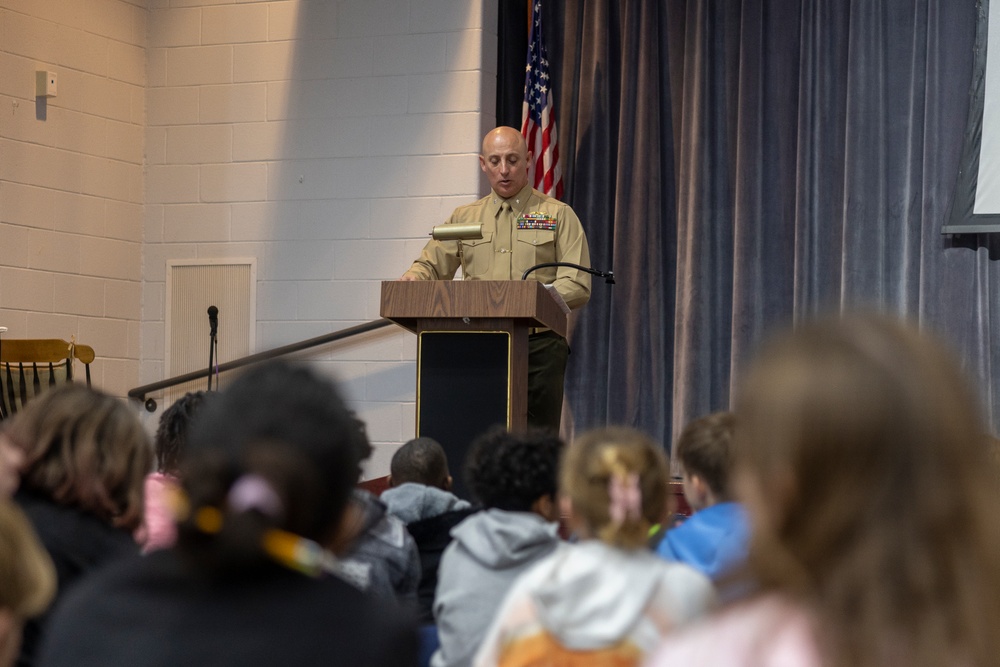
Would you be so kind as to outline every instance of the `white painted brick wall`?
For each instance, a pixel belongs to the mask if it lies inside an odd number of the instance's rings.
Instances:
[[[495,0],[350,0],[338,3],[297,1],[243,3],[203,0],[151,0],[146,108],[147,194],[142,342],[143,380],[157,380],[163,371],[164,262],[174,258],[252,255],[258,258],[258,347],[263,350],[378,318],[379,281],[398,277],[420,250],[429,228],[443,220],[454,206],[478,197],[482,186],[476,157],[483,130],[493,125],[493,97],[482,93],[495,85]],[[346,345],[314,351],[309,358],[340,379],[351,402],[367,421],[377,451],[368,468],[371,475],[385,474],[394,447],[413,435],[414,339],[400,330],[382,330]]]
[[[143,134],[146,76],[146,0],[104,0],[92,4],[71,0],[0,0],[0,105],[4,119],[0,124],[0,307],[0,324],[9,328],[8,337],[72,337],[95,348],[98,357],[92,369],[96,386],[120,396],[139,381],[143,204]],[[58,77],[58,97],[35,101],[35,70],[54,71]]]
[[[379,281],[397,277],[417,254],[430,227],[442,221],[455,206],[478,197],[484,187],[476,157],[482,133],[493,125],[497,0],[261,0],[103,0],[97,4],[68,0],[0,0],[0,109],[13,110],[0,129],[0,322],[18,336],[74,336],[98,348],[96,383],[115,393],[164,376],[165,263],[177,259],[255,256],[258,262],[258,348],[269,348],[378,318]],[[341,379],[350,400],[367,422],[377,448],[368,473],[384,474],[394,447],[413,435],[414,338],[401,330],[387,329],[312,355],[318,366]],[[34,69],[45,67],[59,73],[59,96],[49,101],[45,121],[35,118]]]

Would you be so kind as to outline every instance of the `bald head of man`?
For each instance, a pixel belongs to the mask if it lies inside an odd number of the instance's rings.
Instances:
[[[531,158],[524,138],[516,128],[501,126],[489,132],[484,138],[480,158],[481,167],[494,191],[502,198],[507,199],[518,193],[528,183],[528,170]]]

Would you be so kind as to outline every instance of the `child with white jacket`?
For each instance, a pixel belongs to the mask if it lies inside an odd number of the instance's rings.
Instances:
[[[667,632],[706,611],[715,596],[710,580],[685,564],[663,561],[647,549],[647,531],[667,514],[669,494],[668,466],[662,449],[643,434],[629,429],[617,428],[590,432],[577,440],[567,450],[560,472],[560,488],[563,510],[580,542],[563,544],[514,583],[474,661],[474,665],[512,667],[537,664],[586,665],[638,665]]]

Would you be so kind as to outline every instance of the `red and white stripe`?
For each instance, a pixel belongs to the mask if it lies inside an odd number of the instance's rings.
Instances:
[[[525,137],[529,151],[533,156],[533,188],[557,199],[561,199],[563,192],[562,172],[559,160],[558,135],[552,111],[551,92],[541,113],[542,121],[541,126],[534,122],[527,110],[528,105],[524,102],[522,114],[524,118],[522,133]]]

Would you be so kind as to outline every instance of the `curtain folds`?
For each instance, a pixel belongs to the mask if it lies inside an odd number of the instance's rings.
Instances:
[[[567,199],[587,226],[595,266],[614,269],[619,282],[612,288],[598,282],[574,333],[567,392],[577,428],[617,422],[640,427],[668,444],[687,420],[729,405],[733,383],[758,342],[772,328],[832,310],[877,309],[909,317],[949,341],[980,383],[990,417],[1000,413],[992,388],[1000,376],[991,357],[1000,340],[1000,292],[997,285],[1000,243],[985,237],[950,238],[940,235],[952,199],[967,114],[978,8],[972,0],[592,0],[546,4],[562,152],[566,159]]]
[[[585,3],[547,3],[545,21],[558,47],[550,50],[559,117],[561,151],[568,151],[565,197],[581,215],[587,229],[594,267],[614,269],[618,285],[611,286],[595,280],[591,299],[574,331],[566,391],[577,428],[612,423],[641,425],[656,437],[667,438],[671,396],[674,305],[674,268],[671,259],[676,253],[676,213],[667,46],[662,37],[666,19],[662,2],[591,0]]]

